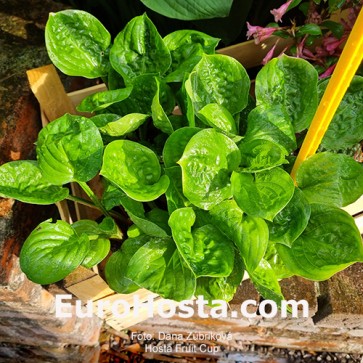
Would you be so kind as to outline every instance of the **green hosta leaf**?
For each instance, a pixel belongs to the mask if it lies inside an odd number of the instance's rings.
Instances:
[[[208,19],[218,17],[225,17],[229,15],[233,0],[220,1],[214,0],[205,0],[201,1],[191,0],[186,0],[178,2],[171,0],[141,0],[143,4],[158,13],[170,18],[184,20],[189,20]]]
[[[169,34],[163,39],[165,44],[171,53],[172,64],[167,73],[166,82],[179,82],[183,81],[185,75],[191,72],[194,67],[200,60],[203,54],[213,54],[217,45],[219,40],[201,32],[193,30],[178,30]]]
[[[277,214],[285,207],[292,197],[294,193],[294,183],[289,174],[279,168],[274,169],[257,173],[254,176],[250,174],[244,174],[233,172],[231,180],[232,184],[233,194],[237,203],[241,209],[251,216],[260,217],[272,221]]]
[[[283,55],[281,57],[273,59],[264,66],[258,74],[256,78],[256,99],[258,105],[268,105],[275,104],[283,106],[286,110],[291,119],[295,132],[299,132],[305,129],[309,126],[314,115],[318,104],[317,89],[318,74],[314,67],[306,61],[300,58],[296,58]]]
[[[190,203],[183,193],[182,186],[182,171],[180,166],[170,167],[165,169],[165,174],[169,177],[170,183],[168,188],[165,194],[167,201],[168,210],[170,214],[175,210],[181,208],[185,207],[190,205]]]
[[[192,208],[181,208],[173,212],[169,219],[169,224],[172,230],[172,234],[180,253],[197,277],[204,276],[224,277],[229,276],[233,268],[234,255],[233,244],[215,227],[209,224],[196,228],[192,232],[192,227],[195,221],[196,216]]]
[[[126,88],[98,92],[94,94],[88,96],[84,99],[81,102],[77,107],[77,110],[81,112],[91,112],[91,113],[102,110],[116,103],[124,100],[130,96],[133,87],[128,87]]]
[[[215,128],[220,131],[224,132],[228,134],[232,134],[237,135],[237,128],[236,123],[233,117],[226,108],[216,103],[212,103],[205,106],[199,111],[197,115],[200,120],[208,126]]]
[[[210,302],[215,299],[220,300],[228,301],[232,300],[235,294],[238,287],[241,283],[243,277],[244,271],[244,267],[241,259],[237,252],[235,253],[235,257],[233,270],[229,276],[225,277],[201,277],[197,279],[196,296],[203,296],[204,299]]]
[[[310,203],[317,203],[333,205],[340,207],[345,206],[352,203],[360,197],[363,193],[363,169],[361,165],[349,156],[341,154],[335,154],[328,152],[324,152],[313,155],[303,162],[298,170],[296,178],[297,183]]]
[[[110,242],[108,239],[102,238],[98,238],[98,239],[90,241],[90,248],[84,260],[83,260],[81,265],[87,268],[91,268],[99,263],[104,260],[104,259],[108,254],[110,250]]]
[[[135,77],[141,75],[148,73],[152,73],[161,75],[165,73],[170,66],[171,62],[170,52],[164,43],[156,28],[149,18],[145,14],[133,18],[117,36],[111,49],[110,54],[110,59],[112,67],[120,74],[121,74],[127,83]]]
[[[178,163],[181,165],[183,174],[183,191],[185,196],[196,206],[203,209],[209,209],[226,199],[232,196],[230,177],[232,171],[236,169],[240,162],[240,153],[236,144],[229,138],[213,129],[204,129],[192,137],[188,143],[185,149],[182,157]]]
[[[172,239],[170,238],[155,238],[151,238],[147,243],[140,247],[137,251],[131,258],[128,264],[126,273],[127,277],[141,286],[160,295],[165,298],[178,301],[190,299],[193,295],[195,291],[196,281],[194,274],[186,265],[179,253]]]
[[[235,241],[235,243],[239,250],[245,266],[249,274],[253,272],[258,266],[262,259],[265,254],[268,245],[269,237],[269,231],[267,225],[264,220],[258,217],[247,216],[247,217],[243,219],[241,226],[242,231],[241,238]]]
[[[180,90],[178,95],[179,97],[179,102],[182,113],[187,116],[186,117],[188,122],[188,126],[193,127],[197,126],[196,125],[195,120],[195,114],[193,105],[193,101],[189,95],[193,93],[193,91],[190,78],[185,77],[182,83],[182,86]]]
[[[9,162],[0,166],[0,197],[9,198],[13,198],[26,203],[39,204],[53,204],[66,198],[69,193],[68,189],[50,184],[42,175],[40,169],[35,161],[25,160],[23,161],[15,161]]]
[[[148,148],[138,143],[127,140],[118,140],[112,142],[106,146],[104,153],[104,159],[101,171],[100,173],[110,181],[121,189],[130,197],[138,201],[151,201],[156,199],[160,196],[165,193],[169,185],[169,178],[165,175],[161,175],[161,167],[156,154]]]
[[[127,115],[131,113],[139,113],[151,115],[152,111],[151,110],[153,99],[157,91],[156,77],[154,75],[147,74],[141,75],[133,79],[132,86],[133,86],[132,91],[129,97],[123,101],[112,105],[108,109],[108,111],[121,115]],[[162,106],[166,113],[171,112],[175,106],[175,102],[170,89],[163,81],[159,80],[159,98]]]
[[[146,75],[141,75],[133,79],[131,95],[126,99],[118,103],[112,105],[108,108],[108,112],[115,113],[122,116],[125,116],[131,113],[138,113],[151,115],[151,107],[152,101],[156,91],[156,84],[154,75],[144,74]]]
[[[67,114],[52,122],[39,132],[36,149],[39,166],[43,175],[46,180],[55,185],[60,185],[75,181],[86,182],[92,179],[99,171],[102,163],[103,144],[101,136],[95,124],[90,120],[84,117]]]
[[[156,77],[155,79],[157,86],[157,90],[152,102],[151,109],[152,117],[154,126],[159,129],[163,132],[167,134],[172,134],[174,130],[172,125],[160,102],[160,83]]]
[[[285,148],[289,152],[293,151],[297,148],[296,141],[295,132],[289,116],[285,110],[280,105],[260,105],[252,110],[248,115],[248,120],[247,131],[245,135],[245,141],[249,141],[257,139],[261,139],[274,142]]]
[[[45,33],[45,40],[48,54],[54,65],[64,73],[71,76],[80,76],[88,78],[97,78],[107,75],[109,67],[108,50],[111,40],[111,36],[104,26],[92,15],[86,12],[78,10],[64,10],[56,13],[50,13],[46,26]]]
[[[107,209],[112,209],[113,207],[122,205],[125,210],[133,223],[145,234],[150,236],[161,237],[165,237],[170,235],[170,229],[167,224],[167,221],[165,222],[166,226],[160,227],[159,224],[153,222],[149,217],[145,215],[145,212],[143,204],[129,197],[120,189],[109,183],[107,183],[102,198],[103,203]]]
[[[360,142],[363,138],[363,77],[355,76],[337,110],[325,134],[321,144],[325,149],[332,150],[338,150],[351,147]],[[321,96],[327,86],[328,80],[319,83],[319,89]]]
[[[86,234],[78,235],[74,229],[66,222],[60,221],[53,223],[46,221],[40,224],[29,236],[26,240],[22,248],[20,255],[20,265],[22,270],[31,281],[41,284],[48,284],[56,282],[62,279],[78,267],[87,255],[90,243]]]
[[[353,218],[347,213],[339,208],[331,206],[316,204],[311,204],[311,216],[308,224],[306,228],[299,238],[295,240],[290,248],[280,244],[276,245],[278,252],[286,266],[295,274],[313,280],[325,280],[353,263],[363,261],[363,249],[362,238]]]
[[[236,244],[242,239],[242,224],[243,212],[238,206],[234,199],[230,199],[222,202],[217,205],[208,212],[208,223],[212,224],[222,231],[228,238]]]
[[[250,139],[246,141],[244,140],[239,144],[239,148],[241,153],[241,157],[240,172],[259,172],[271,169],[284,164],[288,163],[285,158],[288,154],[285,148],[274,142],[268,140],[258,139]]]
[[[99,238],[107,238],[122,239],[122,234],[119,228],[115,222],[111,217],[105,217],[100,224],[92,220],[80,220],[72,224],[72,228],[74,228],[76,232],[80,235],[84,233],[92,240]]]
[[[285,208],[280,211],[276,216],[273,221],[269,223],[270,240],[274,242],[283,244],[291,248],[292,243],[299,237],[299,235],[303,232],[307,225],[310,217],[311,209],[309,204],[301,189],[295,188],[294,195]]]
[[[126,195],[122,190],[111,183],[106,179],[103,179],[104,185],[102,197],[101,201],[104,206],[108,211],[114,208],[114,207],[122,205],[122,200]]]
[[[165,143],[163,151],[163,160],[166,167],[171,167],[176,166],[178,162],[182,156],[186,146],[192,137],[202,129],[189,127],[185,127],[180,129],[179,129],[172,133],[168,138]]]
[[[110,250],[110,242],[108,238],[115,238],[122,239],[122,234],[118,227],[112,218],[107,217],[99,224],[92,220],[80,220],[72,224],[72,228],[76,231],[78,235],[86,234],[90,241],[90,248],[85,258],[82,262],[82,267],[90,268],[96,265],[104,259],[108,254]]]
[[[113,122],[121,118],[120,117],[120,116],[116,114],[108,113],[103,113],[90,117],[90,120],[99,128],[100,128],[106,125],[111,122]]]
[[[189,76],[186,86],[186,90],[193,104],[195,112],[199,112],[206,105],[212,103],[216,103],[224,107],[233,115],[241,111],[247,106],[250,85],[250,81],[247,73],[243,66],[236,60],[230,57],[223,55],[215,55],[204,55],[200,62],[198,63]]]
[[[169,224],[168,226],[169,213],[165,210],[158,208],[154,208],[150,210],[150,211],[146,213],[146,217],[153,223],[158,226],[162,229],[167,232],[167,235],[171,236],[171,230]]]
[[[264,259],[269,263],[273,270],[277,278],[277,279],[281,279],[288,278],[294,275],[292,271],[289,270],[282,260],[280,256],[277,251],[275,243],[273,243],[270,239]]]
[[[110,122],[103,126],[98,128],[100,132],[105,135],[114,137],[123,136],[138,129],[148,118],[150,116],[148,115],[137,113],[131,113],[127,115]]]
[[[250,274],[250,278],[258,292],[262,295],[265,300],[274,300],[279,307],[284,299],[283,295],[275,273],[271,266],[266,260],[262,259],[258,267],[254,271],[254,272]]]
[[[121,248],[117,251],[111,255],[106,264],[105,269],[105,274],[106,280],[111,289],[119,293],[124,294],[128,294],[136,291],[141,287],[126,276],[126,271],[130,260],[135,253],[144,245],[151,239],[145,235],[141,235],[136,238],[129,238],[123,242]]]

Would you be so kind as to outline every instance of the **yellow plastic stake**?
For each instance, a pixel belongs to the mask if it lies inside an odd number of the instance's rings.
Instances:
[[[319,105],[313,119],[298,155],[292,170],[291,176],[295,182],[296,174],[299,167],[304,160],[315,153],[345,93],[363,58],[363,10],[361,10],[347,41],[334,71]]]

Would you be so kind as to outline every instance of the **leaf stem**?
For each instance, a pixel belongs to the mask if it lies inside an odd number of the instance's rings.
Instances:
[[[110,217],[110,214],[103,205],[86,182],[79,182],[80,181],[77,182],[91,200],[93,202],[94,206],[101,210],[104,215]]]
[[[98,207],[91,202],[79,197],[71,195],[68,195],[66,199],[76,203],[84,205],[90,208],[96,209],[99,210],[99,207]],[[109,215],[114,218],[117,219],[125,224],[127,224],[127,220],[122,214],[112,210],[107,212],[109,213]]]

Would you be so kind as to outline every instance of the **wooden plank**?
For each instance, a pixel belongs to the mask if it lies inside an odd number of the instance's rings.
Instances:
[[[363,214],[359,215],[355,217],[355,222],[361,234],[363,234]]]
[[[99,275],[95,275],[95,276],[73,285],[66,287],[67,290],[76,296],[76,297],[85,302],[89,300],[95,301],[115,293]]]
[[[66,113],[70,113],[75,114],[76,112],[75,107],[67,95],[56,70],[53,65],[47,65],[45,66],[27,71],[27,75],[31,88],[48,120],[52,121],[60,117]]]
[[[131,327],[148,319],[158,315],[158,312],[162,311],[164,312],[169,311],[172,306],[177,307],[180,303],[169,300],[166,305],[166,300],[160,297],[156,294],[144,289],[140,289],[134,293],[125,295],[123,294],[115,294],[98,301],[94,303],[94,311],[98,312],[95,314],[105,319],[105,323],[114,329],[119,331]],[[135,311],[134,306],[134,299],[136,296],[140,303],[148,301],[152,301],[152,308],[151,310],[147,304],[140,307]],[[114,309],[112,309],[112,304],[117,304],[117,310],[118,314],[126,316],[119,317],[116,315]],[[100,315],[97,310],[100,303],[104,306],[103,312]],[[125,311],[123,304],[130,307],[130,311]],[[122,301],[122,304],[118,304],[117,301]]]
[[[84,98],[88,96],[97,92],[106,91],[107,89],[106,85],[102,83],[102,84],[97,85],[89,87],[85,89],[75,91],[71,92],[68,93],[68,96],[71,100],[74,107],[78,106]]]
[[[357,201],[347,206],[342,208],[342,209],[346,211],[353,216],[363,212],[363,196],[361,196]]]

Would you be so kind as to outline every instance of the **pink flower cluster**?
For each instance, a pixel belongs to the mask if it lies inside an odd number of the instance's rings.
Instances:
[[[308,34],[301,37],[296,37],[296,33],[298,29],[294,24],[291,28],[287,27],[268,27],[254,26],[247,22],[247,39],[254,38],[256,44],[261,43],[277,31],[283,30],[295,38],[296,57],[304,58],[318,65],[322,66],[326,70],[320,75],[320,79],[331,75],[335,67],[335,64],[331,65],[327,64],[327,59],[338,58],[342,50],[342,46],[348,37],[360,10],[363,0],[359,1],[361,5],[353,4],[353,0],[346,0],[346,5],[349,9],[347,20],[341,19],[341,23],[344,27],[343,35],[339,38],[335,37],[330,30],[323,34],[319,43],[314,48],[306,45]],[[276,23],[281,22],[282,18],[289,9],[292,0],[289,0],[278,8],[270,11],[273,16]],[[313,9],[308,15],[306,22],[308,24],[315,24],[320,25],[324,21],[323,16]],[[268,52],[263,60],[263,65],[273,58],[278,40],[273,47]],[[281,54],[288,49],[284,49]]]

